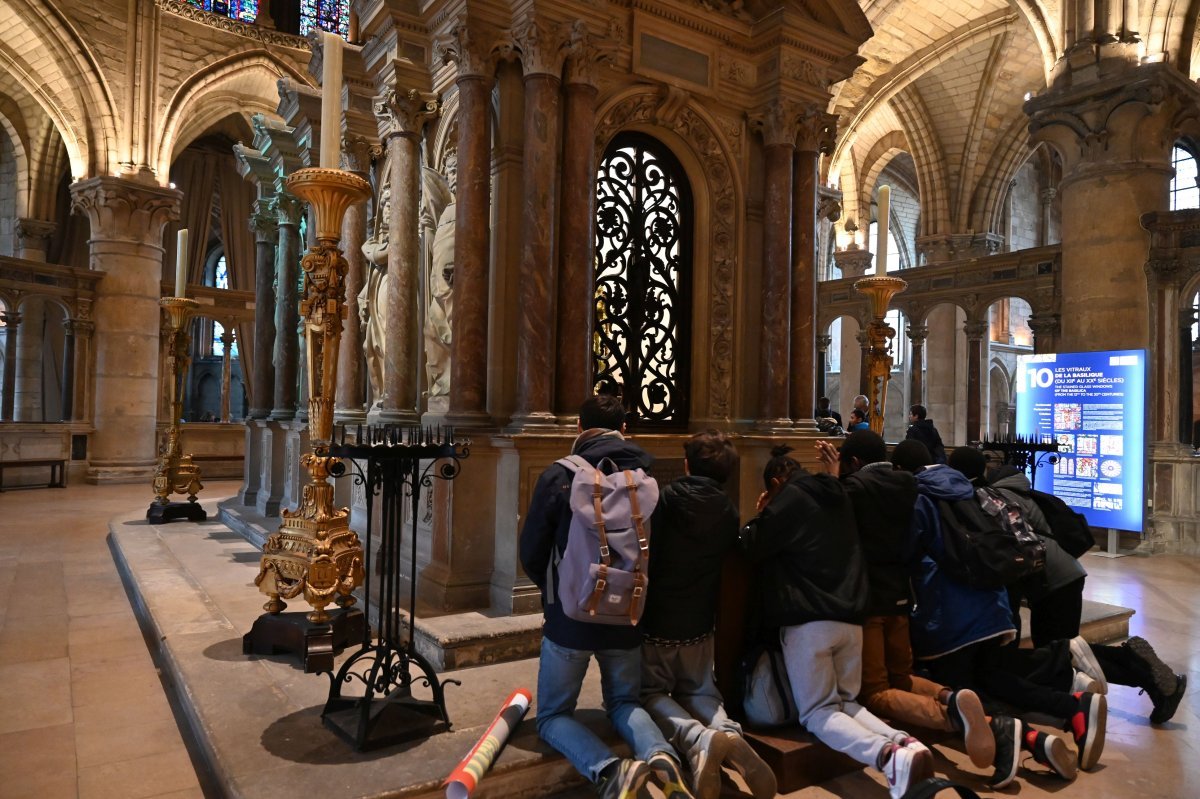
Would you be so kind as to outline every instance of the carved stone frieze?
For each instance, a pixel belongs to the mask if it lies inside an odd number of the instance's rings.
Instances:
[[[313,47],[312,42],[307,38],[280,32],[275,29],[235,20],[221,14],[206,11],[181,0],[155,0],[155,5],[163,12],[199,23],[244,38],[270,45],[286,47],[298,50],[311,51]]]
[[[602,63],[610,63],[614,60],[617,49],[617,43],[610,38],[600,36],[590,31],[585,21],[577,20],[569,25],[567,36],[566,82],[595,86],[597,78],[597,66]]]
[[[785,55],[781,61],[780,68],[781,77],[793,80],[813,86],[823,91],[827,91],[830,85],[830,81],[826,69],[810,60],[796,55]]]
[[[755,77],[753,65],[743,60],[726,55],[722,55],[719,60],[718,69],[721,78],[735,84],[746,87],[754,86]]]

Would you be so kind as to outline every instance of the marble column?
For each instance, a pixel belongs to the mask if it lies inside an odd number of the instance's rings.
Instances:
[[[981,436],[982,405],[981,376],[985,338],[988,328],[987,321],[968,321],[962,326],[967,339],[967,407],[966,411],[967,427],[967,443],[979,441]]]
[[[19,312],[11,310],[2,312],[5,334],[5,354],[3,368],[3,376],[2,393],[0,393],[0,421],[13,421],[15,416],[15,384],[17,343],[20,323],[22,318]]]
[[[923,324],[919,325],[908,324],[907,333],[910,346],[910,379],[909,404],[924,404],[924,374],[925,344],[929,330],[928,326]]]
[[[268,418],[272,409],[275,371],[272,357],[276,333],[275,327],[276,293],[275,286],[276,256],[279,234],[278,217],[271,203],[259,200],[249,223],[256,239],[255,307],[253,371],[249,377],[251,401],[249,416],[252,420]]]
[[[228,424],[231,420],[231,394],[232,372],[232,350],[235,342],[234,323],[227,319],[220,337],[223,348],[221,382],[220,422]]]
[[[44,348],[45,300],[39,297],[29,297],[21,306],[22,323],[17,330],[17,338],[14,390],[14,409],[16,421],[31,422],[46,421],[43,417],[42,384],[42,352]]]
[[[367,237],[368,216],[366,203],[355,203],[348,209],[343,220],[340,245],[348,266],[345,281],[346,310],[340,345],[338,377],[335,395],[335,420],[346,423],[362,423],[366,421],[363,339],[365,333],[359,315],[358,297],[366,279],[367,262],[362,250]],[[366,180],[371,168],[372,145],[365,136],[348,136],[343,139],[343,167]]]
[[[275,333],[273,356],[275,375],[273,402],[270,418],[279,421],[287,421],[296,417],[299,361],[299,337],[298,328],[300,321],[298,305],[301,251],[299,225],[304,206],[302,202],[281,190],[275,198],[279,239],[276,254],[275,270],[276,278]]]
[[[768,430],[789,427],[789,372],[792,365],[790,356],[792,288],[792,203],[794,143],[796,132],[796,110],[789,104],[776,101],[755,122],[764,139],[764,204],[759,375],[760,394],[757,427]]]
[[[159,304],[163,264],[162,231],[167,221],[179,219],[180,191],[112,177],[96,177],[71,185],[73,209],[87,213],[90,222],[89,267],[106,275],[97,285],[94,311],[95,331],[94,412],[87,481],[96,483],[149,481],[154,472],[157,448],[158,355],[161,312]]]
[[[393,91],[375,100],[375,113],[380,122],[390,165],[390,208],[389,225],[386,335],[387,341],[384,369],[384,395],[380,413],[380,420],[413,424],[420,420],[417,406],[421,340],[418,334],[421,313],[420,290],[420,138],[425,122],[439,111],[434,97],[413,90]]]
[[[858,386],[857,393],[865,396],[869,396],[868,356],[869,350],[869,336],[867,331],[864,327],[856,333],[855,338],[859,346],[859,351],[860,365],[858,379]]]
[[[70,319],[64,321],[64,347],[62,363],[61,406],[61,417],[63,421],[72,421],[74,410],[74,396],[76,349],[76,323]]]
[[[555,364],[554,408],[560,422],[566,422],[577,416],[580,405],[592,392],[592,342],[595,241],[595,121],[597,90],[594,73],[594,51],[583,45],[568,59],[566,75],[562,175],[560,188],[561,206],[557,316],[557,348]]]
[[[50,236],[55,232],[57,225],[53,222],[28,218],[17,218],[14,230],[16,241],[15,251],[16,257],[32,261],[46,262]]]
[[[523,70],[525,94],[524,125],[522,233],[517,346],[517,383],[513,430],[556,426],[553,405],[556,354],[555,315],[556,285],[555,250],[558,218],[556,181],[560,146],[560,78],[564,57],[563,40],[538,21],[529,21],[517,36]]]
[[[792,239],[793,248],[792,263],[790,405],[789,415],[797,426],[813,427],[812,410],[815,406],[815,304],[817,253],[817,226],[818,150],[804,148],[809,142],[803,141],[794,158],[793,212]]]
[[[1196,317],[1195,311],[1186,304],[1180,311],[1178,319],[1178,383],[1179,387],[1178,408],[1178,418],[1179,442],[1190,446],[1193,438],[1193,398],[1194,392],[1193,379],[1193,345],[1191,329]]]
[[[459,108],[457,143],[458,179],[456,194],[454,277],[455,310],[451,322],[451,390],[447,422],[459,425],[488,425],[491,421],[487,408],[489,281],[491,210],[491,96],[495,67],[490,46],[481,46],[482,36],[473,35],[469,26],[464,22],[457,25],[449,38],[437,43],[442,61],[457,65],[456,84]]]
[[[827,389],[826,382],[828,370],[828,350],[832,343],[832,335],[820,335],[815,337],[815,343],[817,355],[817,360],[815,380],[815,394],[819,397],[827,396]]]

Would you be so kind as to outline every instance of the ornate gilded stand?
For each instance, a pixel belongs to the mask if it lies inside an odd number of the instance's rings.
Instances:
[[[363,579],[363,550],[357,534],[348,528],[349,509],[333,507],[333,487],[328,478],[341,470],[340,460],[329,456],[340,340],[345,312],[345,276],[348,265],[339,248],[341,223],[348,208],[370,197],[370,184],[352,173],[337,169],[309,168],[294,172],[287,180],[288,191],[311,205],[316,215],[317,243],[303,258],[304,291],[300,306],[306,344],[309,399],[308,427],[312,450],[300,459],[310,473],[298,509],[283,511],[283,526],[266,540],[255,585],[269,597],[262,616],[243,640],[244,652],[285,649],[279,642],[280,630],[297,624],[281,616],[286,600],[301,596],[313,608],[306,620],[323,636],[332,622],[342,629],[342,636],[335,633],[333,647],[343,643],[362,629],[361,611],[349,609],[357,602],[352,593]],[[306,643],[306,671],[325,670],[311,664]],[[333,601],[342,609],[331,614],[325,607]]]
[[[883,435],[887,394],[886,385],[891,376],[893,361],[891,353],[891,341],[896,335],[896,330],[886,323],[885,319],[890,301],[895,294],[902,292],[907,288],[907,282],[900,278],[887,276],[865,277],[854,282],[854,289],[867,296],[870,303],[872,320],[866,327],[869,346],[864,366],[868,379],[868,389],[867,393],[871,415],[869,422],[870,429],[879,435]]]
[[[179,423],[182,412],[182,395],[183,383],[190,365],[190,339],[188,323],[198,303],[191,299],[176,297],[162,297],[158,303],[166,311],[168,326],[168,356],[167,367],[172,374],[168,384],[168,405],[171,414],[153,480],[153,486],[156,497],[147,511],[147,520],[152,524],[162,524],[177,519],[186,519],[190,521],[205,521],[207,517],[203,507],[195,500],[202,489],[200,468],[193,463],[191,454],[182,453]],[[187,494],[188,502],[170,502],[172,493]]]

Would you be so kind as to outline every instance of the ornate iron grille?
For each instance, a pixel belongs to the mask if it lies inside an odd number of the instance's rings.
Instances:
[[[688,413],[692,215],[690,189],[681,165],[664,145],[648,136],[622,133],[609,145],[598,171],[597,188],[594,362],[594,387],[617,385],[621,389],[631,427],[686,427]]]

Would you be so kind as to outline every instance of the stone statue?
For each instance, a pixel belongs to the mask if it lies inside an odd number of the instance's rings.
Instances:
[[[363,287],[358,296],[358,312],[365,332],[363,345],[372,395],[372,407],[378,407],[382,401],[384,388],[384,368],[386,348],[386,326],[388,309],[386,299],[389,236],[390,186],[385,182],[381,188],[374,228],[371,235],[362,246],[362,253],[370,265]]]
[[[455,201],[457,161],[452,152],[447,156],[444,166],[445,176],[427,167],[423,169],[423,186],[424,214],[426,226],[434,228],[429,253],[428,308],[423,332],[425,343],[428,394],[430,398],[447,396],[449,392],[451,345],[451,322],[453,311],[453,280],[456,207]]]

